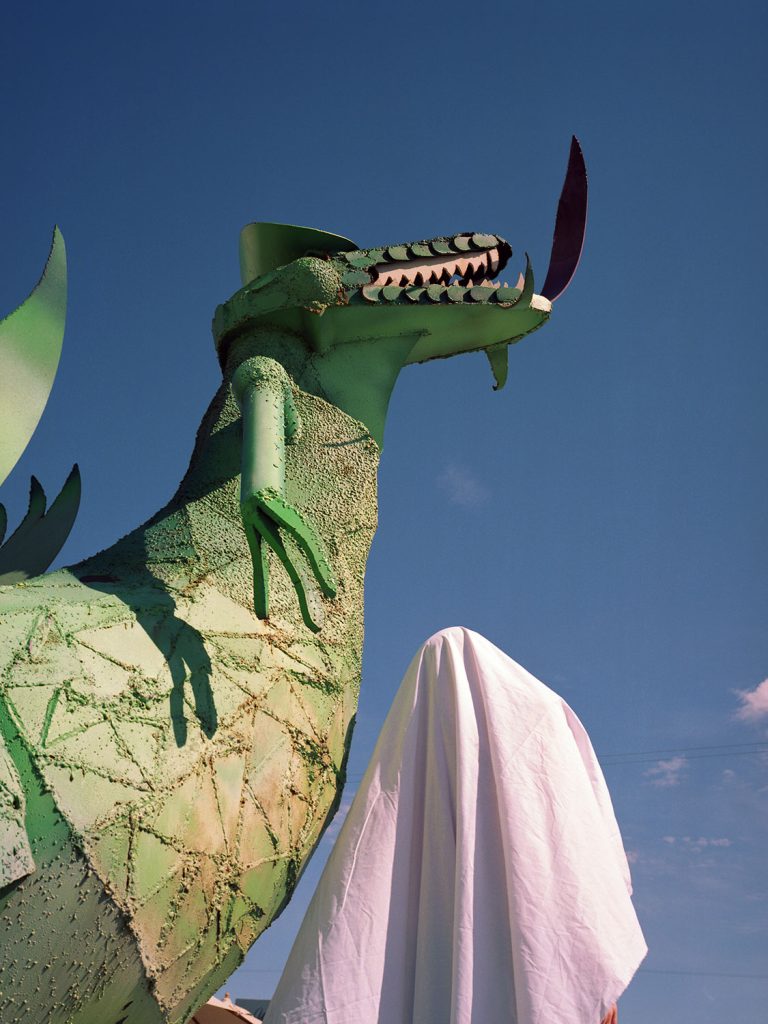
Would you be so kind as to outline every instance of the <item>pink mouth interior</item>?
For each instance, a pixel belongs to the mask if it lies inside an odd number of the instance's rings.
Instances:
[[[499,269],[501,261],[499,249],[495,248],[483,252],[464,256],[437,256],[417,261],[408,261],[376,264],[372,283],[378,286],[390,284],[406,287],[434,284],[471,286],[476,285],[498,288],[502,284],[492,280]],[[523,278],[521,274],[515,287],[522,288]]]

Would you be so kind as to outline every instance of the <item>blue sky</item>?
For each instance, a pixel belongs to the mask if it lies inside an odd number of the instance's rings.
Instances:
[[[53,223],[60,223],[69,247],[70,303],[64,354],[54,391],[34,441],[2,491],[13,520],[21,516],[32,471],[53,495],[76,459],[85,480],[82,510],[61,565],[104,547],[164,504],[186,467],[197,423],[219,380],[209,328],[213,308],[238,288],[237,236],[247,220],[313,224],[371,246],[465,230],[494,231],[509,239],[521,264],[526,249],[542,282],[570,136],[580,136],[590,173],[590,222],[582,266],[546,328],[510,351],[510,382],[497,394],[482,355],[408,368],[392,401],[380,477],[380,527],[368,566],[363,688],[350,772],[358,780],[405,667],[419,644],[438,628],[459,623],[477,629],[564,696],[586,724],[604,764],[633,868],[638,910],[652,951],[622,1002],[622,1024],[706,1024],[759,1019],[768,1000],[768,907],[764,867],[768,825],[768,677],[765,448],[768,351],[765,334],[766,142],[765,11],[753,2],[609,4],[407,4],[234,3],[12,4],[3,27],[0,309],[10,312],[40,275]],[[282,919],[265,934],[229,986],[234,996],[269,994],[321,867],[321,849]]]

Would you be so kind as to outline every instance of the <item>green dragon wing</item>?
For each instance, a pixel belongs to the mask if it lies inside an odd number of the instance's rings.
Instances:
[[[0,323],[0,484],[4,481],[25,449],[37,426],[48,399],[58,366],[63,339],[66,310],[66,253],[63,236],[56,227],[47,263],[39,282],[25,302]]]
[[[65,244],[59,228],[55,228],[49,256],[39,282],[25,302],[0,323],[0,484],[4,481],[29,443],[46,405],[57,370],[62,346],[66,312],[67,281]],[[79,469],[75,466],[47,515],[45,493],[33,477],[28,511],[22,523],[0,550],[0,585],[12,584],[44,572],[55,558],[68,536],[79,508],[80,492]],[[7,521],[4,507],[0,504],[0,544],[3,538]]]
[[[16,530],[0,548],[0,586],[13,584],[44,573],[63,546],[70,532],[78,511],[81,492],[79,467],[75,464],[57,497],[45,513],[46,500],[45,493],[36,478],[32,476],[28,512]]]

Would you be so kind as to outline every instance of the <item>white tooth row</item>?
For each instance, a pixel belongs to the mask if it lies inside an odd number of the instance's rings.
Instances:
[[[402,286],[435,284],[444,283],[456,277],[460,280],[471,278],[476,283],[499,288],[498,283],[485,279],[492,277],[498,270],[500,261],[499,250],[495,248],[472,256],[453,258],[437,257],[421,260],[417,264],[409,261],[380,264],[375,267],[376,276],[372,283],[381,286],[392,284]]]

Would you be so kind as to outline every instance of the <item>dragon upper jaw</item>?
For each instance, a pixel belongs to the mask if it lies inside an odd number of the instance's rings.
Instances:
[[[496,235],[463,233],[458,235],[392,246],[383,249],[359,250],[336,254],[333,261],[340,274],[345,302],[356,301],[360,295],[368,301],[392,302],[402,295],[409,301],[424,301],[477,302],[491,298],[492,291],[510,286],[496,279],[511,258],[512,249],[504,239]],[[524,279],[522,273],[515,285],[517,292],[523,291]],[[505,295],[508,301],[514,296]]]
[[[587,177],[582,152],[574,136],[557,213],[549,268],[540,294],[535,294],[530,263],[512,288],[497,279],[512,254],[507,241],[495,235],[469,233],[377,249],[358,250],[349,239],[312,229],[270,224],[246,225],[241,238],[241,260],[245,287],[217,310],[214,320],[214,335],[222,364],[230,340],[264,319],[307,334],[320,350],[351,339],[360,328],[359,337],[371,337],[370,325],[362,326],[353,315],[344,329],[319,330],[317,321],[327,319],[307,315],[357,306],[434,306],[473,307],[516,309],[514,318],[504,318],[505,327],[494,326],[486,340],[472,346],[489,348],[505,339],[515,340],[539,326],[549,315],[553,303],[567,287],[579,261],[585,233],[587,206]],[[433,343],[428,359],[465,350],[451,343],[450,352]],[[430,331],[423,326],[413,331],[420,336]],[[388,316],[388,327],[401,328]],[[412,326],[409,314],[403,328]]]

